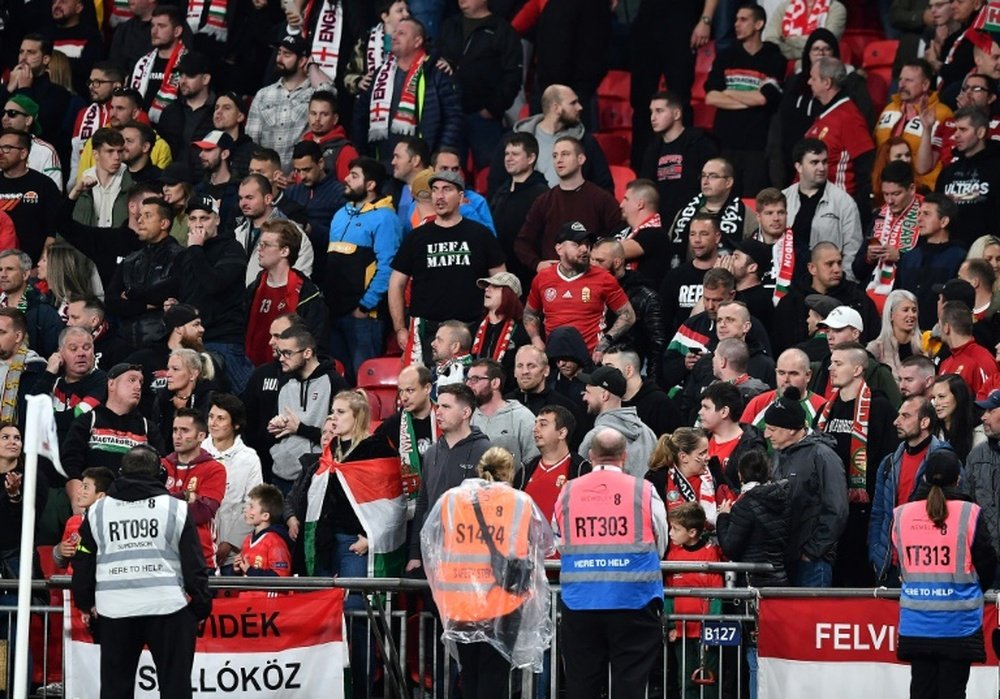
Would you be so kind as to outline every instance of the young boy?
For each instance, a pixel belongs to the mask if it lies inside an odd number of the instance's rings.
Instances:
[[[718,650],[711,646],[705,653],[703,664],[699,653],[701,624],[695,621],[677,621],[667,634],[671,643],[681,640],[682,645],[674,651],[679,654],[678,666],[682,668],[682,685],[685,699],[718,698],[721,683],[718,674]],[[688,502],[668,511],[669,537],[673,545],[668,554],[668,562],[718,562],[723,559],[718,548],[705,534],[706,514],[698,502]],[[703,615],[721,613],[721,601],[706,598],[676,597],[665,597],[665,614]],[[719,573],[697,572],[667,574],[667,586],[679,588],[706,588],[723,586],[723,576]],[[700,666],[704,668],[701,676],[706,679],[710,671],[715,677],[715,684],[704,686],[705,694],[701,694],[702,687],[692,681],[692,675]]]
[[[82,474],[82,484],[75,496],[73,506],[76,513],[67,520],[61,542],[53,548],[53,558],[58,569],[62,570],[68,567],[71,559],[76,553],[79,537],[78,532],[82,523],[85,512],[93,503],[105,496],[109,487],[114,479],[114,475],[110,469],[103,467],[91,467],[84,470]]]
[[[234,559],[233,570],[236,575],[287,577],[291,575],[291,565],[290,542],[285,526],[279,523],[284,508],[283,497],[277,487],[269,484],[260,484],[251,489],[244,507],[245,522],[254,527],[254,531],[246,537],[239,555]]]

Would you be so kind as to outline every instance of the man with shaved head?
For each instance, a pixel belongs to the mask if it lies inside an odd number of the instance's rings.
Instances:
[[[803,350],[792,348],[783,352],[778,358],[775,369],[776,381],[776,390],[768,391],[750,399],[739,422],[752,424],[763,430],[765,425],[764,414],[769,407],[775,403],[789,386],[793,386],[799,390],[801,397],[800,404],[807,416],[807,422],[810,426],[826,401],[822,396],[808,390],[808,385],[812,374],[809,357]]]
[[[864,380],[869,354],[859,343],[836,344],[831,354],[829,372],[835,393],[816,419],[816,429],[836,439],[835,451],[844,464],[850,505],[847,526],[841,541],[834,571],[834,585],[865,588],[874,584],[873,571],[865,562],[867,558],[866,545],[872,498],[875,494],[877,468],[882,460],[896,449],[899,440],[893,423],[897,412],[884,395],[870,387]]]

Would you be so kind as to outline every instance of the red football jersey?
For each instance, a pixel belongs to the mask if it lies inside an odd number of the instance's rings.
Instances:
[[[248,567],[260,571],[269,571],[280,577],[287,577],[291,575],[291,555],[287,544],[281,535],[268,529],[258,532],[253,532],[246,537],[241,550],[241,554]]]
[[[831,104],[819,115],[805,135],[806,138],[817,138],[826,144],[828,151],[828,180],[844,189],[850,194],[855,194],[856,185],[854,162],[860,156],[875,149],[875,145],[865,119],[855,104],[847,96],[842,96]]]
[[[590,352],[594,352],[605,315],[606,308],[619,312],[629,301],[627,296],[613,276],[602,268],[593,265],[584,273],[571,278],[564,276],[557,264],[548,267],[537,274],[532,284],[527,301],[528,306],[543,313],[546,336],[560,326],[571,326],[579,330]]]
[[[210,457],[204,450],[200,456],[195,458],[192,464],[177,464],[175,454],[161,460],[167,473],[166,486],[168,491],[172,496],[193,490],[197,498],[206,498],[215,502],[216,511],[225,494],[227,478],[225,467]],[[202,519],[202,514],[189,508],[189,516],[193,518],[202,546],[206,564],[210,568],[215,568],[215,524],[214,509],[211,516]]]

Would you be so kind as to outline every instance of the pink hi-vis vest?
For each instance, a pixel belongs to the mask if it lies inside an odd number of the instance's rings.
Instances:
[[[652,488],[650,483],[617,470],[602,469],[567,482],[560,495],[554,513],[558,528],[562,535],[560,584],[563,603],[572,610],[640,609],[654,599],[662,599],[663,583],[653,530],[651,510]]]
[[[973,565],[971,550],[980,508],[972,502],[953,500],[947,503],[948,517],[942,528],[937,528],[927,515],[925,501],[909,503],[894,509],[893,542],[897,552],[903,581],[900,600],[900,635],[939,638],[953,638],[969,636],[981,629],[983,598],[978,577]]]

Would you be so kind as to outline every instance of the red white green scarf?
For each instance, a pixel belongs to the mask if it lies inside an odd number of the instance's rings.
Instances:
[[[294,270],[290,269],[285,289],[285,296],[278,309],[279,313],[296,312],[305,278]],[[246,344],[246,352],[251,356],[250,338],[259,337],[256,333],[258,323],[264,322],[265,317],[258,313],[251,312],[247,323]],[[258,278],[258,283],[250,309],[259,309],[263,299],[264,291],[267,285],[267,272],[263,270]],[[266,322],[271,323],[270,318]]]
[[[618,240],[621,241],[632,239],[639,231],[650,228],[662,228],[662,222],[659,213],[655,213],[638,226],[634,228],[627,228],[618,235]],[[628,271],[636,271],[638,267],[637,261],[629,261],[625,266]]]
[[[373,142],[386,140],[390,132],[400,135],[413,135],[417,134],[418,116],[418,88],[423,76],[423,67],[428,55],[422,52],[414,60],[404,79],[403,88],[395,114],[390,118],[395,73],[398,67],[395,57],[392,53],[377,71],[372,88],[369,121],[369,140]]]
[[[772,267],[775,271],[776,282],[772,299],[775,306],[788,292],[793,281],[795,265],[794,235],[792,229],[787,229],[784,235],[772,246],[773,258]]]
[[[490,358],[498,362],[501,362],[509,347],[516,324],[513,319],[508,319],[503,322],[499,336],[490,354]],[[472,348],[472,356],[479,358],[483,357],[486,349],[484,346],[486,333],[489,328],[489,319],[487,316],[480,324],[475,337]]]
[[[224,43],[227,39],[227,27],[226,18],[227,4],[226,0],[209,0],[207,8],[207,16],[205,12],[206,0],[188,0],[187,17],[187,22],[192,32],[211,36]]]
[[[113,0],[110,13],[110,25],[113,29],[132,18],[133,15],[130,9],[128,0]]]
[[[165,107],[177,100],[178,92],[179,74],[174,73],[176,66],[181,57],[185,54],[186,50],[182,42],[178,41],[171,52],[164,70],[163,78],[154,98],[148,111],[150,120],[156,123]],[[157,50],[154,49],[139,59],[133,72],[130,86],[135,89],[141,94],[146,95],[157,56]]]
[[[331,81],[336,79],[344,23],[342,3],[338,0],[322,0],[320,13],[311,42],[311,59]],[[312,25],[312,17],[317,4],[316,0],[309,0],[304,13],[304,18],[302,27],[303,37],[308,38],[309,29]]]
[[[867,383],[862,382],[861,389],[855,401],[855,412],[851,428],[847,479],[849,502],[865,504],[869,502],[866,477],[867,469],[867,445],[872,393]],[[833,395],[821,411],[816,422],[816,429],[822,433],[825,429],[831,409],[838,396],[839,389],[835,389]]]
[[[790,0],[782,20],[782,35],[786,37],[793,36],[808,36],[825,24],[830,7],[830,0],[814,0],[811,8],[807,8],[806,0]]]
[[[874,225],[873,237],[878,239],[881,245],[897,248],[901,254],[914,249],[919,237],[917,214],[924,198],[916,194],[911,203],[900,215],[893,217],[887,204],[882,206]],[[867,292],[881,312],[886,298],[893,289],[897,271],[897,263],[884,261],[876,264],[872,278],[867,287]]]

